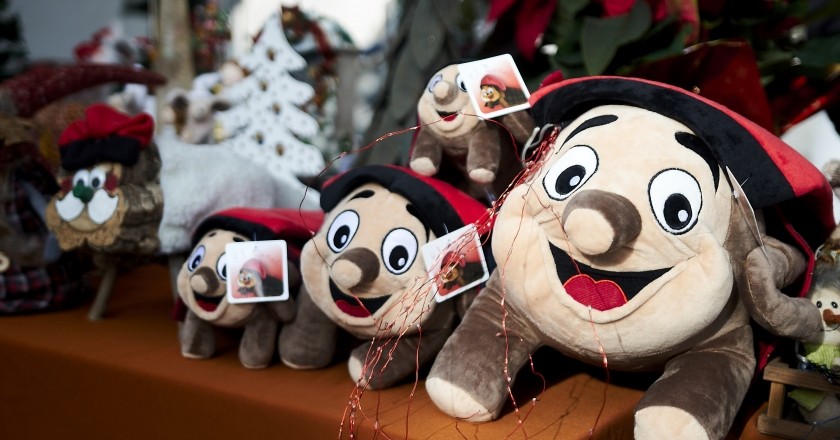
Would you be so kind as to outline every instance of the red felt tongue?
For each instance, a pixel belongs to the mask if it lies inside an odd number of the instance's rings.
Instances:
[[[443,122],[444,121],[448,122],[454,120],[457,116],[458,115],[457,113],[453,113],[453,114],[447,116],[443,118]]]
[[[371,316],[367,309],[361,306],[356,304],[352,304],[344,300],[338,300],[334,302],[338,308],[343,312],[354,317],[366,317]]]
[[[620,287],[614,282],[610,280],[595,281],[589,275],[579,274],[570,278],[564,283],[564,287],[567,293],[579,303],[590,306],[596,310],[603,311],[618,307],[628,302]]]
[[[197,305],[202,309],[209,312],[212,312],[216,310],[218,306],[218,304],[212,302],[200,300],[196,300]]]

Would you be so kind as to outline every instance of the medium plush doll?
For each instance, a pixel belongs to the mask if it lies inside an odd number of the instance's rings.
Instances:
[[[433,76],[418,102],[417,111],[421,127],[413,145],[409,165],[414,171],[427,176],[442,174],[438,178],[448,182],[482,200],[487,199],[489,189],[495,198],[504,191],[522,168],[512,138],[519,144],[524,144],[534,127],[533,121],[526,109],[501,116],[496,123],[477,117],[463,82],[458,78],[458,65],[451,65],[442,69]]]
[[[321,368],[331,363],[337,349],[337,331],[339,326],[357,338],[370,340],[352,350],[348,364],[351,377],[361,385],[372,389],[388,387],[415,373],[418,364],[429,364],[452,331],[458,312],[473,295],[464,294],[439,303],[435,299],[421,254],[421,247],[428,242],[482,218],[487,210],[481,204],[449,185],[398,167],[371,165],[351,170],[326,183],[321,194],[322,208],[328,213],[322,228],[304,247],[301,258],[304,285],[298,297],[297,318],[281,330],[281,361],[294,368]]]
[[[288,253],[288,270],[284,275],[288,277],[289,291],[296,292],[301,281],[298,265],[301,247],[311,236],[311,232],[320,227],[324,215],[319,211],[303,211],[284,209],[231,208],[214,214],[201,222],[194,234],[194,246],[192,252],[178,274],[177,283],[179,298],[187,308],[180,334],[181,352],[185,358],[202,359],[211,357],[215,351],[215,326],[244,328],[239,348],[239,358],[244,367],[254,369],[269,366],[277,346],[277,331],[279,324],[290,321],[295,313],[295,301],[291,297],[285,301],[231,303],[226,299],[227,265],[226,244],[234,242],[273,240],[286,240]],[[267,278],[264,273],[276,279],[273,268],[259,267],[249,260],[237,275],[237,287],[252,288],[254,295],[242,295],[246,297],[256,296],[255,286]],[[259,280],[252,278],[256,274]]]
[[[510,381],[539,346],[550,346],[572,359],[618,370],[664,372],[646,392],[635,410],[635,439],[720,439],[726,436],[754,374],[757,362],[751,320],[779,336],[808,339],[823,330],[819,311],[808,299],[785,295],[780,289],[793,283],[814,260],[809,250],[822,242],[833,225],[830,188],[822,174],[780,139],[735,113],[700,96],[672,86],[632,78],[594,77],[558,81],[551,76],[531,98],[536,125],[553,124],[534,168],[506,197],[494,224],[492,244],[498,267],[434,362],[425,386],[433,400],[446,414],[476,422],[497,418],[509,394]]]

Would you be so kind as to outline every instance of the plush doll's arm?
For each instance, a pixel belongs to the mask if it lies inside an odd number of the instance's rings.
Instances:
[[[537,335],[528,324],[524,316],[509,303],[504,306],[507,316],[502,327],[502,288],[498,268],[492,275],[487,285],[476,298],[468,310],[463,320],[438,354],[426,382],[426,388],[432,400],[444,412],[452,416],[475,422],[487,421],[497,417],[508,397],[508,389],[519,370],[541,343]]]
[[[214,326],[198,317],[194,312],[188,310],[183,325],[180,330],[181,353],[185,358],[198,359],[205,359],[211,357],[215,350],[215,333]]]
[[[466,161],[466,168],[470,179],[475,182],[485,184],[494,182],[499,166],[499,162],[501,155],[501,148],[499,134],[495,126],[491,126],[490,123],[481,121],[478,125],[472,132],[469,138],[469,143]]]
[[[281,331],[279,341],[280,358],[284,364],[293,368],[303,369],[320,368],[324,367],[330,363],[335,351],[337,335],[337,328],[335,323],[329,319],[312,300],[304,284],[302,285],[297,299],[298,309],[294,320],[284,325]]]
[[[755,248],[747,254],[743,270],[739,279],[739,290],[741,298],[751,316],[764,328],[776,335],[799,340],[813,340],[822,330],[822,320],[818,308],[806,298],[797,298],[786,295],[780,289],[794,281],[805,269],[805,260],[796,250],[782,242],[771,237],[763,237],[767,255],[759,248]]]
[[[276,318],[268,306],[258,304],[254,309],[246,322],[239,348],[239,359],[243,366],[250,369],[257,369],[267,367],[273,357],[277,335],[278,324]]]
[[[524,144],[528,139],[530,137],[535,126],[533,119],[527,111],[522,110],[507,114],[500,117],[499,120],[510,132],[516,141],[520,144]]]
[[[442,151],[442,146],[437,138],[432,134],[430,130],[421,128],[415,140],[409,164],[410,168],[414,171],[422,175],[431,176],[437,173],[441,163]]]
[[[361,380],[360,384],[370,389],[380,389],[389,387],[410,376],[413,378],[418,369],[430,362],[443,346],[451,332],[455,314],[454,303],[441,303],[434,309],[434,314],[422,327],[420,333],[412,332],[400,338],[392,337],[378,338],[370,343],[366,343],[354,349],[348,362],[351,379]]]

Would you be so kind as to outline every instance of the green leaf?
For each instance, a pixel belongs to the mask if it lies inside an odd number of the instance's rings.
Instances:
[[[588,17],[584,19],[581,36],[581,49],[588,75],[597,75],[603,73],[621,46],[640,39],[650,27],[652,22],[651,10],[647,2],[641,1],[636,3],[629,13],[621,16],[606,18],[598,18]]]

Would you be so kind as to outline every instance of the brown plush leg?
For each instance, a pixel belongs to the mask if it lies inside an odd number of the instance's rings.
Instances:
[[[499,134],[495,128],[485,127],[477,131],[471,136],[466,161],[466,167],[469,176],[472,181],[483,184],[491,183],[495,179],[499,164],[501,150]]]
[[[215,333],[214,326],[200,318],[191,311],[188,311],[180,332],[181,352],[184,357],[194,359],[205,359],[210,357],[214,354],[215,348]]]
[[[276,320],[269,311],[265,305],[258,305],[253,311],[247,322],[240,342],[239,353],[240,362],[247,368],[254,369],[265,368],[270,362],[273,355],[276,341],[278,324]]]
[[[508,315],[505,322],[505,329],[502,328],[502,309],[498,270],[491,277],[487,287],[476,297],[461,323],[450,337],[437,357],[426,381],[426,388],[435,404],[444,412],[452,416],[477,422],[490,420],[497,417],[508,397],[508,389],[518,371],[526,362],[530,354],[540,346],[539,339],[516,310],[508,304],[506,308]],[[504,364],[507,357],[507,370]]]
[[[297,300],[298,304],[298,309],[294,320],[284,325],[280,333],[279,343],[280,357],[283,363],[293,368],[304,369],[324,367],[330,363],[335,351],[337,335],[337,326],[320,309],[312,300],[306,288],[302,286]]]
[[[352,351],[349,363],[350,376],[355,380],[361,379],[361,384],[370,389],[380,389],[392,386],[409,377],[414,377],[420,367],[428,364],[442,348],[451,332],[452,324],[455,315],[454,304],[448,303],[442,303],[435,309],[434,314],[422,328],[422,332],[398,338],[394,337],[378,339],[370,343],[361,345]]]
[[[668,362],[664,375],[648,389],[636,410],[635,438],[639,440],[650,439],[721,439],[725,437],[743,400],[753,375],[756,362],[753,354],[752,331],[748,326],[743,326],[713,340],[702,344]]]

